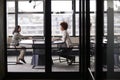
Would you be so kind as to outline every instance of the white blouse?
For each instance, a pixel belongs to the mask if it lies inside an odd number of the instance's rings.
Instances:
[[[62,36],[62,41],[66,43],[67,47],[72,47],[72,43],[69,35],[67,31],[68,30],[64,30]]]

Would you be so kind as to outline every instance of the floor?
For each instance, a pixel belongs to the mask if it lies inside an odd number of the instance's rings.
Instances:
[[[32,56],[25,56],[25,59],[27,63],[25,64],[20,65],[22,64],[15,64],[16,58],[16,56],[8,56],[8,60],[7,58],[8,62],[8,72],[45,72],[45,66],[36,66],[33,70],[32,67],[34,65],[31,65]],[[52,67],[52,71],[55,72],[79,72],[79,63],[74,63],[71,65],[69,65],[65,62],[60,63],[59,60],[56,60],[54,61],[54,65]],[[57,58],[58,59],[58,56],[55,56],[51,58],[54,60],[55,59]],[[79,57],[76,57],[76,62],[79,62]]]
[[[8,56],[8,60],[7,58],[8,62],[8,72],[45,72],[45,66],[37,66],[33,69],[32,70],[33,65],[31,65],[32,56],[25,56],[25,59],[27,63],[22,65],[17,65],[15,64],[16,58],[15,56]],[[79,63],[73,63],[72,65],[68,65],[67,62],[64,62],[60,63],[59,60],[55,60],[57,61],[54,61],[54,65],[52,67],[52,71],[55,72],[79,72]],[[95,71],[95,66],[94,62],[95,64],[95,60],[94,56],[90,58],[90,60],[91,68],[90,66],[91,71]],[[120,72],[120,66],[114,66],[114,71],[116,72]],[[53,60],[58,59],[58,56],[53,56],[52,58]],[[103,71],[107,71],[106,66],[103,66]],[[77,55],[76,60],[76,62],[79,62],[79,58]],[[10,63],[13,62],[15,63]]]

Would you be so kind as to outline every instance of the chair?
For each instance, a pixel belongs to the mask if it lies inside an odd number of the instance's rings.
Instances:
[[[19,47],[18,49],[16,46],[11,46],[11,41],[12,41],[11,37],[8,37],[7,40],[7,55],[11,56],[15,55],[16,56],[16,60],[18,59],[18,56],[20,53]],[[15,63],[16,65],[16,61],[11,61],[7,62],[10,63]]]
[[[95,54],[95,43],[92,43],[91,41],[90,46],[90,57],[94,56]]]
[[[73,47],[68,48],[64,46],[67,44],[64,43],[62,44],[58,44],[57,47],[58,48],[56,52],[56,55],[57,53],[59,58],[58,59],[54,59],[54,61],[57,60],[59,60],[60,64],[62,62],[67,62],[68,65],[72,65],[73,62],[75,62],[75,55],[72,55],[72,51]],[[69,60],[72,59],[72,62]],[[67,59],[62,59],[65,58]]]
[[[15,47],[11,48],[9,45],[7,48],[7,55],[11,56],[15,55],[16,56],[16,60],[17,60],[19,53],[20,55],[20,50],[19,50]],[[10,61],[7,63],[16,63],[16,61]]]

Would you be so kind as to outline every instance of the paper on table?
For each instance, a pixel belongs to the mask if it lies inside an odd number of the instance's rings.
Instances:
[[[64,43],[64,42],[60,40],[58,41],[57,41],[52,42],[56,44],[59,43]]]

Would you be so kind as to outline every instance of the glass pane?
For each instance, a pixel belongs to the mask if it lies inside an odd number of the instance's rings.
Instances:
[[[105,13],[106,10],[107,12],[107,1],[104,1],[104,31],[103,41],[106,40],[107,40],[108,31],[107,22],[107,13]],[[106,71],[107,69],[107,58],[106,60],[107,56],[106,58],[107,54],[107,42],[103,42],[103,71]]]
[[[22,29],[22,32],[21,33],[26,36],[43,36],[43,32],[44,34],[43,29],[43,14],[19,14],[18,17],[18,24],[21,25]]]
[[[72,12],[72,1],[71,0],[69,1],[52,1],[52,5],[51,8],[53,12],[61,12],[59,11],[68,12]],[[66,7],[66,5],[67,5],[67,6]]]
[[[120,9],[120,1],[116,1],[114,0],[113,4],[114,2],[114,17],[113,15],[114,19],[113,18],[114,22],[114,56],[113,54],[114,58],[114,72],[120,72],[119,70],[120,68],[120,19],[119,21],[120,17],[120,11],[119,13]]]
[[[69,26],[68,31],[68,32],[70,35],[71,37],[73,33],[72,30],[73,26],[72,28],[72,14],[52,14],[52,36],[60,36],[61,34],[60,27],[59,23],[60,25],[60,22],[65,21],[69,23],[68,26]]]
[[[90,72],[95,72],[95,60],[96,62],[95,55],[96,55],[95,51],[96,47],[95,48],[96,42],[95,43],[96,39],[96,13],[95,15],[96,9],[96,1],[95,0],[91,0],[90,3],[90,13],[91,11],[90,16],[90,68],[88,68],[92,71]],[[92,75],[93,75],[93,74],[92,73]]]
[[[118,1],[112,0],[114,1],[106,1],[105,3],[105,7],[103,7],[108,9],[105,9],[109,12],[108,13],[104,13],[104,32],[103,43],[104,47],[103,45],[104,50],[103,48],[104,53],[103,60],[104,60],[103,67],[103,71],[106,71],[110,73],[111,71],[111,73],[114,72],[119,72],[120,66],[120,60],[119,56],[120,52],[120,39],[119,41],[120,37],[120,31],[119,26],[120,28],[119,20],[120,16],[119,15],[119,5],[120,7],[119,1]],[[113,10],[113,15],[112,13]],[[111,26],[112,25],[114,26]],[[107,42],[104,42],[105,41]]]
[[[51,54],[53,62],[54,63],[52,67],[52,72],[79,72],[79,46],[78,48],[79,44],[79,39],[78,35],[76,38],[76,36],[72,37],[73,35],[73,30],[74,26],[73,25],[72,4],[72,0],[68,0],[66,1],[63,0],[59,1],[52,1],[52,7],[51,5],[53,13],[51,17],[52,25],[52,34],[51,32],[52,38],[52,56]],[[65,12],[70,12],[68,13],[63,13]]]
[[[15,2],[13,1],[8,1],[7,4],[7,12],[15,12]]]
[[[18,14],[18,17],[16,17],[18,21],[18,25],[22,26],[21,27],[21,31],[20,34],[24,36],[21,38],[16,38],[12,37],[16,35],[12,34],[13,30],[14,32],[15,26],[15,10],[13,14],[13,8],[14,6],[14,10],[16,6],[12,3],[11,5],[7,5],[11,7],[9,8],[7,7],[7,40],[7,67],[8,72],[45,72],[45,41],[43,36],[44,30],[43,28],[44,24],[44,14],[34,13],[36,14],[32,13],[32,12],[38,12],[42,11],[43,13],[43,2],[41,1],[32,1],[30,4],[29,1],[18,1],[19,12],[22,12],[25,14]],[[31,12],[31,13],[25,13],[23,12]],[[16,43],[18,40],[18,44],[16,46]],[[14,44],[15,42],[15,46]]]
[[[18,6],[18,11],[21,12],[38,12],[42,11],[43,13],[43,1],[32,1],[30,4],[29,1],[19,1]]]

